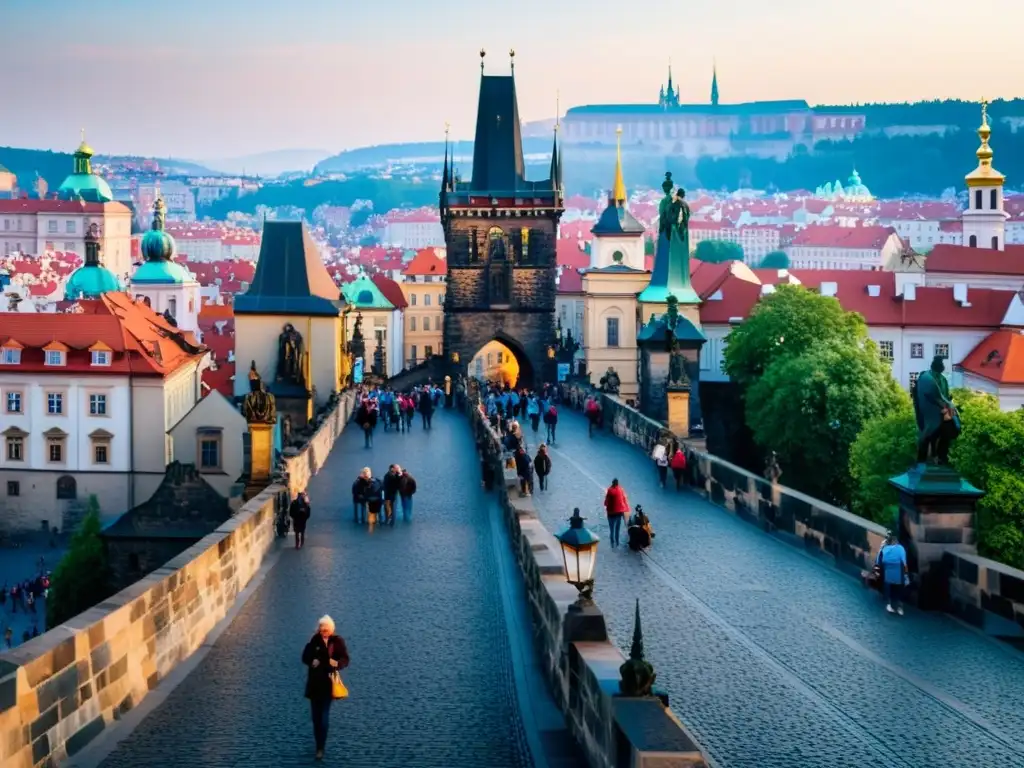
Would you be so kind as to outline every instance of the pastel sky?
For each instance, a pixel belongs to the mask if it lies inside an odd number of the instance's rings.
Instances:
[[[447,120],[458,138],[472,137],[479,75],[477,50],[488,49],[488,72],[507,73],[509,48],[514,46],[521,117],[525,121],[553,116],[559,91],[563,109],[578,104],[653,101],[670,59],[685,100],[707,101],[712,60],[717,60],[723,102],[803,97],[813,104],[957,97],[973,99],[1021,96],[1024,48],[1018,41],[1024,18],[1023,0],[992,0],[973,5],[957,0],[535,0],[176,0],[153,5],[135,0],[0,0],[0,25],[5,29],[4,74],[0,81],[0,145],[73,150],[82,126],[97,151],[209,159],[280,149],[341,149],[370,144],[440,138]]]

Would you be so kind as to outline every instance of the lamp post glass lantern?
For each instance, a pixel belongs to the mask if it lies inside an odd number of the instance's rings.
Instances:
[[[580,514],[580,510],[575,508],[569,522],[569,527],[558,536],[562,551],[567,581],[578,589],[580,595],[576,605],[591,605],[594,583],[594,574],[599,538],[584,526],[584,519]]]

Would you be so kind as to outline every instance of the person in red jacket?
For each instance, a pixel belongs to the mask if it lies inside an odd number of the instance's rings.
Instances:
[[[624,490],[617,479],[613,479],[611,485],[607,490],[604,503],[610,530],[610,541],[613,548],[619,546],[621,528],[624,515],[628,514],[630,507]]]
[[[681,490],[684,475],[687,465],[685,454],[678,447],[670,461],[670,465],[674,478],[677,491]]]

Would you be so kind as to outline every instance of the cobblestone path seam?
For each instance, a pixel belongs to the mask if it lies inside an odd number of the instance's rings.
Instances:
[[[647,654],[679,715],[722,768],[851,768],[887,766],[970,768],[1024,768],[1024,750],[1017,735],[1024,731],[1024,656],[943,615],[909,610],[904,618],[886,615],[878,597],[816,558],[757,529],[692,493],[660,489],[652,461],[642,452],[605,433],[589,439],[582,415],[562,410],[548,491],[534,494],[541,519],[553,532],[561,529],[574,506],[579,506],[603,541],[597,566],[595,598],[606,614],[612,638],[628,653],[634,598],[640,597]],[[658,534],[648,556],[608,548],[602,492],[614,476],[623,483],[632,505],[642,503]]]

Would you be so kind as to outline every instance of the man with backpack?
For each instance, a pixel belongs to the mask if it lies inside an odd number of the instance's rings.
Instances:
[[[543,418],[546,428],[546,442],[553,445],[555,443],[558,414],[555,406],[552,402],[548,407],[544,414]]]

